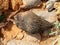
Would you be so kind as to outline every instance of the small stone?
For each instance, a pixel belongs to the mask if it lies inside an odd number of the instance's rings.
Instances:
[[[56,0],[48,0],[51,1],[58,1]]]
[[[46,4],[46,10],[47,8],[50,13],[52,10],[53,10],[55,1],[47,1]]]
[[[22,0],[23,3],[24,4],[19,7],[22,8],[27,8],[38,7],[36,6],[41,4],[41,0],[36,1],[38,0]]]

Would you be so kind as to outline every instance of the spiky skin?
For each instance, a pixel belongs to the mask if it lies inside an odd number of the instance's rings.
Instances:
[[[17,27],[22,29],[27,32],[32,33],[32,34],[44,31],[44,30],[48,30],[48,29],[52,28],[52,24],[47,21],[36,15],[32,12],[31,11],[27,11],[22,14],[23,15],[17,14],[15,17],[14,15],[15,22]]]

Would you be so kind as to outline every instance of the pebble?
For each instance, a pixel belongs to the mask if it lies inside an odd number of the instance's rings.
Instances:
[[[54,9],[54,5],[55,1],[47,1],[46,4],[46,9],[50,12]]]

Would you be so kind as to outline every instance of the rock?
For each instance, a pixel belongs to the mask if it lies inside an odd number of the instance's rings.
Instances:
[[[18,14],[15,16],[14,17],[16,26],[21,29],[25,31],[33,34],[41,32],[44,30],[48,30],[52,28],[53,27],[52,24],[38,16],[32,12],[31,11],[27,11],[25,12],[21,13],[23,14]]]
[[[48,0],[51,1],[55,1],[55,2],[59,0]]]
[[[40,45],[37,43],[27,41],[17,40],[10,40],[12,41],[8,41],[7,44],[8,45]]]
[[[56,15],[55,11],[50,12],[46,11],[43,11],[42,9],[42,11],[38,9],[33,9],[32,12],[36,14],[36,15],[41,17],[47,21],[51,23],[54,23],[52,22],[56,21]]]
[[[53,10],[55,1],[47,1],[46,4],[46,8],[49,12]]]
[[[38,7],[36,6],[41,4],[41,0],[36,1],[38,0],[22,0],[23,4],[23,5],[19,7],[21,8],[29,8],[27,9],[34,7]]]

